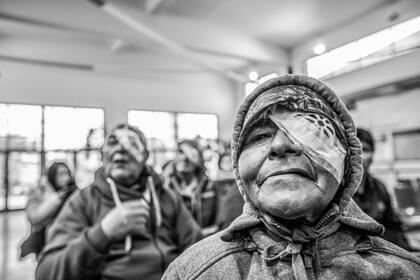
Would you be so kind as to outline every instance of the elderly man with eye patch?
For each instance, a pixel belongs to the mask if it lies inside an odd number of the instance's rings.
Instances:
[[[382,239],[384,228],[360,209],[351,199],[363,176],[361,148],[353,121],[345,106],[331,89],[320,81],[306,76],[287,75],[267,81],[254,90],[241,104],[235,120],[232,147],[233,173],[245,203],[242,215],[233,221],[227,229],[195,244],[188,249],[170,265],[162,279],[293,279],[297,280],[318,279],[420,279],[420,260],[405,250]]]
[[[36,279],[43,280],[74,279],[86,280],[93,279],[161,279],[166,267],[186,248],[201,238],[200,228],[184,205],[181,199],[172,191],[163,187],[163,182],[147,163],[148,153],[145,135],[137,128],[123,124],[115,127],[108,136],[103,151],[104,165],[96,173],[95,180],[92,184],[73,195],[52,226],[48,235],[47,245],[40,258],[36,273]]]

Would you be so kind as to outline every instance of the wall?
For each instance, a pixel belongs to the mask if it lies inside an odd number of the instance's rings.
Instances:
[[[124,76],[120,74],[98,73],[86,71],[68,70],[48,67],[20,65],[12,63],[0,63],[0,102],[31,104],[40,104],[105,108],[106,127],[109,128],[116,124],[127,120],[127,110],[134,109],[191,112],[204,113],[214,113],[218,115],[219,121],[219,134],[222,139],[230,139],[234,112],[236,111],[237,101],[236,85],[222,77],[208,72],[201,72],[158,75]]]

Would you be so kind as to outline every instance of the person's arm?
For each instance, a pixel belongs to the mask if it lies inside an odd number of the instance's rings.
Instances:
[[[175,200],[176,209],[175,212],[175,230],[177,235],[177,239],[178,247],[182,252],[188,247],[201,239],[202,237],[201,229],[188,210],[184,204],[181,197],[173,193],[173,197]]]
[[[90,205],[88,201],[84,199],[84,192],[78,192],[70,199],[69,203],[63,209],[52,226],[48,235],[47,245],[44,249],[37,266],[36,275],[36,280],[51,280],[66,279],[70,280],[83,279],[87,280],[93,279],[100,274],[105,264],[104,260],[106,251],[110,241],[104,233],[99,222],[91,225],[86,214],[86,208]]]
[[[26,208],[26,211],[29,222],[34,226],[46,223],[50,220],[56,215],[58,210],[62,203],[62,200],[58,194],[54,192],[47,191],[45,186],[39,186],[35,189],[31,190],[28,196],[28,200]]]

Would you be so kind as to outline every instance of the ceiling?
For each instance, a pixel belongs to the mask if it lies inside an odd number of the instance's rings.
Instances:
[[[315,36],[335,29],[370,13],[382,7],[400,1],[396,0],[259,0],[115,0],[111,2],[148,31],[138,32],[128,27],[93,4],[85,0],[0,0],[0,59],[23,59],[28,63],[40,64],[50,62],[83,66],[93,66],[97,68],[124,69],[128,71],[204,71],[213,70],[227,74],[257,64],[280,65],[286,63],[288,50]]]
[[[155,13],[159,15],[168,15],[191,18],[204,21],[216,23],[236,30],[265,41],[284,47],[290,48],[312,36],[336,28],[378,8],[396,1],[382,0],[354,0],[350,1],[342,0],[271,0],[216,0],[212,1],[202,0],[172,0],[163,2],[156,8]],[[136,0],[126,0],[130,3],[136,3]]]

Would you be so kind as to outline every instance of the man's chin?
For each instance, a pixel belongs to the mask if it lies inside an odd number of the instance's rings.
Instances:
[[[126,170],[117,168],[118,169],[113,169],[110,173],[110,177],[117,183],[120,185],[127,186],[129,186],[135,183],[135,181],[132,175],[127,171]]]

